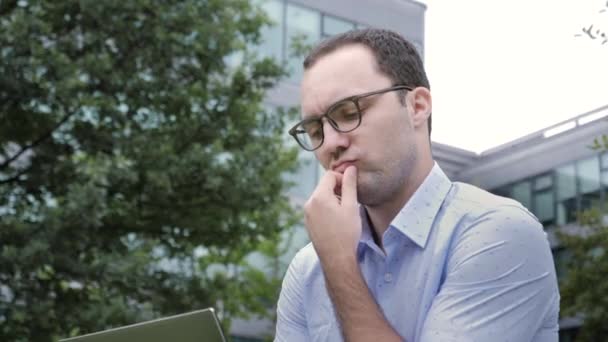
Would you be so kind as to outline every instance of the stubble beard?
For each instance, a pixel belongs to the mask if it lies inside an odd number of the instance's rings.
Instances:
[[[379,170],[369,171],[361,170],[358,176],[357,187],[358,202],[363,205],[371,207],[375,207],[380,206],[393,200],[403,191],[408,181],[411,177],[417,160],[417,154],[414,144],[409,146],[408,150],[401,160],[392,160],[388,162]]]

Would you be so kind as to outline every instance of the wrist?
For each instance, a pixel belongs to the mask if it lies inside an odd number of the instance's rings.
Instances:
[[[335,253],[326,253],[319,256],[320,261],[324,270],[331,273],[337,272],[339,273],[350,272],[353,270],[359,270],[358,265],[356,250],[352,251],[345,250],[347,251],[335,251]]]

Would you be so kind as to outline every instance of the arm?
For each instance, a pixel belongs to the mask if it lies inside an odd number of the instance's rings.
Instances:
[[[332,301],[340,323],[343,335],[346,341],[404,341],[388,323],[371,294],[361,274],[355,255],[335,259],[343,259],[322,262],[328,292]]]
[[[433,302],[422,329],[420,342],[444,341],[532,341],[536,342],[557,341],[559,296],[553,262],[549,245],[541,224],[521,208],[514,206],[504,206],[481,217],[455,238],[446,265],[446,278]]]
[[[357,201],[356,186],[356,171],[355,167],[349,167],[343,175],[328,170],[305,206],[306,227],[322,266],[328,291],[338,317],[345,341],[402,341],[401,337],[395,332],[387,321],[370,293],[361,273],[356,258],[356,251],[362,228]],[[341,187],[341,199],[337,198],[334,193],[335,187]]]

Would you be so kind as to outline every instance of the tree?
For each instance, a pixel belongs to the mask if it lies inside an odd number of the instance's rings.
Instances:
[[[593,22],[587,25],[582,27],[580,33],[575,34],[575,37],[584,37],[600,44],[601,45],[606,45],[608,42],[608,31],[605,26],[608,18],[608,0],[605,4],[598,12],[598,22]]]
[[[580,224],[584,226],[574,234],[560,233],[560,240],[563,246],[568,252],[570,257],[567,263],[567,273],[560,287],[562,307],[562,315],[568,317],[583,317],[583,324],[577,336],[577,341],[602,341],[608,334],[608,330],[605,323],[608,318],[608,283],[606,279],[608,271],[608,228],[602,222],[600,213],[598,209],[593,209],[581,214]]]
[[[565,231],[558,232],[559,239],[569,256],[566,265],[567,272],[560,286],[562,310],[562,315],[568,317],[583,317],[583,324],[577,336],[577,341],[602,341],[608,334],[608,328],[605,323],[608,319],[608,283],[607,279],[608,275],[608,227],[604,218],[606,214],[605,208],[596,207],[579,213],[578,228]],[[592,148],[599,151],[608,151],[608,135],[603,135],[594,140]]]
[[[260,40],[259,27],[268,23],[262,12],[245,0],[124,1],[112,0],[20,1],[0,0],[0,247],[0,341],[47,341],[210,306],[218,306],[227,327],[232,316],[265,315],[277,289],[278,280],[247,264],[247,257],[260,248],[268,255],[278,254],[279,235],[294,223],[294,215],[284,195],[287,184],[283,175],[295,168],[296,150],[284,142],[283,127],[289,113],[274,113],[263,106],[264,95],[285,73],[273,60],[258,60],[250,48]],[[243,59],[239,66],[226,63],[236,56]]]

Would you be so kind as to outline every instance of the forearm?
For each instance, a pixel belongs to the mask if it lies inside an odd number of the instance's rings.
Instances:
[[[334,305],[336,313],[340,322],[343,335],[346,341],[404,341],[388,323],[371,294],[357,264],[356,256],[352,256],[341,258],[330,257],[328,261],[322,262],[328,291]]]

